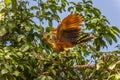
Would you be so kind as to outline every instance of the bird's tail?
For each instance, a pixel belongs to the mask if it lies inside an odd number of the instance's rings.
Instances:
[[[84,43],[90,41],[95,38],[92,36],[91,37],[89,33],[87,33],[85,34],[81,37],[77,39],[76,44],[79,44]]]

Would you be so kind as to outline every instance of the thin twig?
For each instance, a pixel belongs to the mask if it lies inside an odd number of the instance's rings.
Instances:
[[[81,69],[85,68],[84,69],[88,68],[93,69],[95,68],[95,65],[90,65],[86,64],[88,65],[78,65],[71,67],[74,69],[80,69],[83,68]]]

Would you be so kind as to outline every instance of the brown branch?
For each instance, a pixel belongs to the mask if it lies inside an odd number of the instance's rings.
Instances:
[[[95,64],[90,64],[92,65],[89,64],[85,64],[87,65],[80,65],[72,66],[73,69],[95,69],[96,68]],[[110,71],[116,73],[118,71],[115,69],[111,69],[113,70],[106,68],[101,69],[104,70]],[[52,72],[47,71],[45,72],[43,72],[42,75],[48,75]],[[66,67],[65,69],[58,69],[58,72],[61,72],[64,71],[62,72],[67,71]],[[118,61],[117,64],[120,64],[120,61]]]
[[[84,69],[88,68],[93,69],[95,68],[95,65],[90,65],[86,64],[88,65],[78,65],[71,67],[74,69]]]

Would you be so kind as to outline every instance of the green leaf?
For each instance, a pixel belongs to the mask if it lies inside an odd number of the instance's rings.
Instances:
[[[10,55],[5,55],[5,59],[11,59]]]
[[[19,42],[26,37],[23,35],[19,35],[17,39],[18,43]]]
[[[93,12],[96,17],[99,17],[101,13],[97,8],[93,8]]]
[[[10,49],[9,47],[4,47],[4,52],[7,53],[11,50]]]
[[[29,9],[34,10],[39,10],[39,7],[35,6],[33,6]]]
[[[23,65],[19,65],[20,68],[23,72],[25,67]]]
[[[110,35],[109,34],[105,34],[104,37],[109,44],[112,45],[112,39]]]
[[[68,8],[68,11],[70,11],[74,10],[74,7],[72,6]]]
[[[13,72],[13,75],[18,76],[19,76],[20,72],[16,70],[16,71]]]
[[[26,52],[29,48],[29,45],[26,44],[22,46],[21,49],[22,52]]]
[[[115,75],[116,80],[120,80],[120,73],[118,73],[116,74]]]
[[[3,3],[0,2],[0,9],[3,8]]]
[[[1,11],[0,14],[0,21],[4,21],[5,16],[4,12]]]
[[[2,69],[1,72],[2,75],[8,73],[8,70],[6,69]]]
[[[32,29],[31,26],[26,25],[25,28],[27,32],[28,30],[28,32]]]
[[[55,76],[56,75],[56,71],[53,69],[52,68],[52,72]]]
[[[46,80],[52,80],[54,79],[50,76],[48,76],[47,75]]]
[[[93,4],[92,1],[93,0],[87,0],[86,3]]]
[[[107,46],[104,40],[101,40],[100,42],[100,46],[104,47],[102,48],[106,47],[107,47]]]
[[[46,32],[49,32],[53,30],[53,28],[51,27],[47,27],[46,30]]]
[[[4,66],[7,70],[12,71],[13,69],[12,68],[13,66],[6,63]]]
[[[82,0],[84,4],[86,1],[86,0]]]
[[[111,64],[108,68],[111,70],[113,70],[115,68],[116,64]]]
[[[9,33],[12,33],[13,32],[13,28],[15,28],[15,24],[12,22],[8,22],[6,27],[7,27]]]
[[[43,26],[33,26],[35,27],[33,28],[39,32],[43,32],[44,30]]]
[[[111,27],[111,31],[113,31],[114,35],[118,36],[120,39],[120,31],[117,27],[113,26]]]
[[[17,55],[22,58],[23,54],[22,52],[16,52]]]
[[[6,27],[0,27],[0,37],[4,36],[7,32],[8,31],[4,28]]]
[[[109,25],[110,23],[106,18],[104,15],[100,16],[103,18],[101,20],[108,23]]]
[[[99,51],[102,46],[103,48],[106,47],[107,47],[107,46],[104,40],[100,37],[99,37],[95,39],[93,45],[95,45],[97,51],[98,50]]]
[[[119,33],[120,33],[120,28],[119,30],[116,26],[112,26],[112,29]]]
[[[17,1],[15,0],[11,0],[12,2],[12,9],[15,13],[17,10]]]
[[[41,80],[46,80],[46,76],[44,75],[42,75],[38,78]]]
[[[109,34],[113,41],[116,42],[117,42],[117,38],[115,34],[111,29]]]
[[[5,6],[6,7],[8,8],[10,6],[11,2],[11,0],[4,0]]]
[[[104,63],[103,60],[97,60],[96,69],[98,70],[102,67]]]
[[[116,61],[118,62],[112,64],[108,67],[111,71],[112,70],[117,66],[115,65],[120,64],[120,61]]]
[[[23,79],[21,80],[26,80],[26,78],[24,74],[20,73],[19,72],[19,76]]]

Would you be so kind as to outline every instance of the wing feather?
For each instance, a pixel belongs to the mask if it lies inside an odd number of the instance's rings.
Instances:
[[[77,14],[71,14],[69,15],[65,18],[64,18],[59,26],[58,25],[57,32],[57,39],[61,41],[67,41],[72,43],[76,43],[75,42],[79,36],[80,30],[80,26],[82,26],[83,18],[83,17]]]

